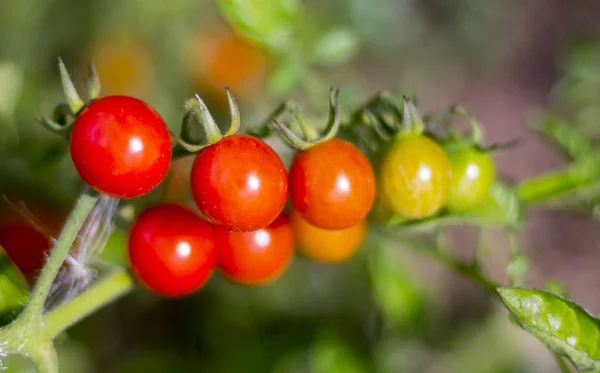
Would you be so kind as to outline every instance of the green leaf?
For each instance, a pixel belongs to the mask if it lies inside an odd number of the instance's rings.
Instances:
[[[576,126],[567,124],[566,121],[552,114],[545,114],[533,128],[542,134],[560,148],[566,155],[575,160],[590,156],[594,154],[594,149],[590,137],[580,131]]]
[[[336,333],[331,331],[323,332],[312,348],[310,358],[311,372],[316,373],[363,373],[367,372],[364,362],[360,359],[355,350],[350,346],[346,340]]]
[[[355,34],[351,30],[344,28],[339,28],[330,31],[317,41],[313,49],[312,56],[312,61],[324,65],[333,65],[348,62],[351,58],[355,56],[359,49],[359,41]]]
[[[303,68],[293,61],[291,60],[285,60],[278,64],[276,68],[269,77],[268,86],[270,92],[275,95],[284,95],[288,94],[298,87],[301,83],[303,74],[302,75]]]
[[[12,262],[7,255],[2,255],[0,258],[0,324],[4,324],[8,321],[7,317],[12,318],[12,314],[23,306],[27,300],[29,294],[27,282],[17,268]]]
[[[563,169],[549,172],[522,181],[517,187],[519,195],[523,203],[547,202],[564,197],[564,196],[576,194],[580,192],[585,192],[586,188],[591,186],[600,180],[600,160],[595,158],[585,158],[585,159],[571,165]]]
[[[14,63],[3,61],[5,62],[0,62],[0,117],[7,118],[12,117],[19,99],[20,99],[23,88],[23,73]]]
[[[488,197],[483,201],[469,210],[461,213],[450,213],[446,211],[432,217],[420,220],[409,220],[394,214],[388,222],[388,225],[399,225],[416,230],[430,230],[441,226],[454,225],[500,226],[507,227],[517,227],[521,224],[523,217],[523,208],[522,203],[515,189],[501,183],[497,182],[490,189]]]
[[[579,371],[585,371],[600,370],[600,321],[592,316],[577,304],[544,290],[502,287],[497,290],[504,304],[515,318],[523,329],[535,336],[554,352],[570,359]]]
[[[260,1],[234,0],[215,0],[225,18],[229,23],[237,32],[274,51],[282,51],[290,47],[293,43],[294,30],[296,29],[301,10],[301,5],[299,0],[282,0]]]
[[[425,300],[422,295],[422,290],[415,282],[407,272],[392,256],[390,251],[380,247],[374,247],[369,250],[368,272],[371,282],[372,294],[377,305],[385,320],[397,327],[404,329],[415,327],[421,327],[425,321],[427,308]]]

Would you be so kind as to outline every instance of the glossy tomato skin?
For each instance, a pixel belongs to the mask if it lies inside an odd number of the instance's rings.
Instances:
[[[333,139],[319,144],[298,153],[294,159],[290,171],[290,194],[293,207],[305,219],[313,225],[326,229],[338,230],[352,226],[363,219],[369,211],[375,198],[375,178],[373,170],[367,158],[352,144],[340,139]]]
[[[443,148],[430,138],[418,134],[397,138],[381,159],[379,174],[379,192],[382,203],[396,213],[406,218],[415,219],[425,218],[435,214],[447,201],[449,196],[451,177],[451,167],[449,159]]]
[[[287,269],[292,258],[295,242],[290,220],[286,214],[282,213],[279,217],[266,228],[250,232],[233,232],[217,227],[217,245],[219,253],[219,266],[222,272],[230,279],[236,282],[247,285],[260,285],[273,281]]]
[[[299,214],[295,212],[292,216],[292,224],[298,246],[298,251],[308,258],[318,261],[329,263],[336,263],[346,261],[356,253],[365,239],[367,231],[367,225],[364,219],[351,226],[340,230],[333,230],[325,229],[312,225],[308,222]]]
[[[28,280],[36,276],[44,265],[51,248],[51,243],[49,237],[32,226],[22,222],[11,222],[0,227],[0,245],[4,250],[8,256]]]
[[[260,139],[246,135],[230,135],[204,149],[197,155],[191,170],[191,186],[194,199],[202,214],[210,221],[228,230],[239,231],[252,231],[267,227],[281,212],[286,201],[288,189],[288,181],[285,167],[278,155],[270,146]]]
[[[449,199],[447,204],[448,208],[454,211],[462,211],[467,210],[486,198],[495,179],[495,165],[489,154],[483,152],[472,148],[459,148],[452,152],[450,156],[452,168],[452,181]]]
[[[145,210],[134,223],[129,236],[129,258],[136,277],[149,288],[159,294],[166,296],[182,296],[187,295],[201,288],[212,274],[217,262],[217,252],[215,244],[215,232],[213,226],[206,222],[190,210],[175,204],[164,204]]]
[[[158,185],[165,175],[169,166],[172,150],[170,134],[164,121],[156,111],[144,102],[128,96],[107,96],[94,101],[82,110],[76,118],[72,130],[70,148],[74,165],[84,181],[100,192],[119,198],[132,198],[140,196],[148,192]]]

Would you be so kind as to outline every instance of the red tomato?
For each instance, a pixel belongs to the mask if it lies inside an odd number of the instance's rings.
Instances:
[[[278,155],[270,146],[260,139],[246,135],[231,135],[206,148],[197,155],[191,171],[191,186],[194,199],[201,212],[212,222],[228,230],[239,231],[252,231],[267,227],[281,212],[287,199],[288,183],[285,167]]]
[[[314,146],[297,154],[291,166],[289,182],[291,199],[294,209],[313,225],[321,228],[336,230],[347,228],[362,220],[368,213],[374,201],[375,195],[375,179],[373,170],[367,158],[352,144],[340,139],[333,139]]]
[[[168,170],[172,150],[170,134],[164,121],[154,109],[140,100],[126,96],[107,96],[92,102],[80,112],[73,126],[71,137],[71,153],[74,164],[84,181],[99,191],[118,198],[131,198],[140,196],[148,192],[158,185]]]
[[[236,232],[228,231],[222,228],[217,228],[217,239],[219,254],[219,267],[231,280],[248,285],[259,285],[272,281],[285,271],[289,264],[293,255],[294,243],[294,236],[289,217],[282,213],[277,219],[266,228],[250,232]]]
[[[15,222],[0,227],[0,244],[6,253],[23,274],[29,279],[35,277],[44,265],[51,248],[50,241],[48,237],[30,225],[19,222]]]
[[[189,294],[201,288],[211,275],[217,263],[217,253],[215,245],[215,232],[212,226],[188,209],[172,204],[165,204],[147,209],[138,217],[131,230],[129,238],[129,256],[134,272],[140,281],[159,294],[167,296],[180,296]]]

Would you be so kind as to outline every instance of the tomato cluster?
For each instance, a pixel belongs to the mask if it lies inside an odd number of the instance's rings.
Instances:
[[[493,165],[488,155],[474,147],[453,145],[445,148],[437,141],[422,134],[421,126],[399,133],[392,141],[380,161],[378,183],[369,161],[356,146],[335,136],[339,119],[336,94],[330,97],[333,126],[319,139],[304,119],[302,123],[307,141],[300,140],[275,120],[285,139],[298,150],[288,172],[278,154],[265,142],[257,137],[236,133],[239,126],[239,113],[234,99],[227,89],[233,123],[227,134],[222,134],[201,99],[186,102],[185,129],[192,111],[204,126],[208,141],[204,146],[191,144],[176,136],[177,146],[196,154],[190,173],[190,189],[199,213],[177,204],[163,204],[146,209],[135,220],[129,236],[129,255],[133,271],[141,282],[157,293],[168,296],[186,295],[202,287],[216,269],[233,281],[247,285],[258,285],[270,282],[282,274],[291,262],[296,247],[305,257],[324,262],[340,262],[349,258],[358,250],[366,235],[366,218],[378,193],[383,206],[407,219],[420,219],[435,215],[443,206],[456,211],[468,209],[485,198],[494,179]],[[174,153],[171,134],[162,118],[152,107],[137,99],[125,96],[107,96],[82,106],[75,115],[70,138],[73,163],[84,180],[99,192],[119,198],[134,198],[144,195],[160,184],[167,172]],[[283,211],[289,195],[291,204],[291,215]],[[417,118],[413,112],[406,119]]]

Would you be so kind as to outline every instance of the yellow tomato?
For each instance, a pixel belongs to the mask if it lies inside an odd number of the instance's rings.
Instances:
[[[292,224],[298,245],[298,251],[307,257],[318,261],[334,263],[344,261],[350,258],[357,252],[365,238],[367,231],[367,225],[365,219],[356,224],[345,229],[339,230],[328,230],[313,226],[304,220],[299,214],[294,212],[292,215]]]
[[[451,166],[449,158],[442,147],[430,138],[420,135],[410,135],[406,137],[399,137],[383,157],[381,161],[379,177],[380,198],[383,204],[401,216],[411,219],[421,219],[433,215],[445,204],[449,197],[451,178]]]

